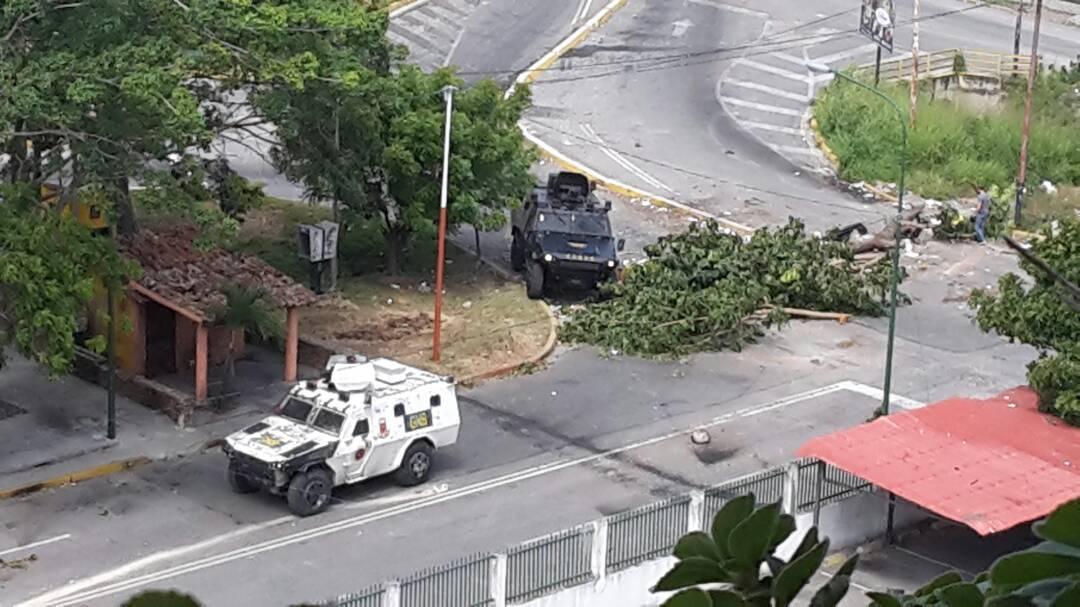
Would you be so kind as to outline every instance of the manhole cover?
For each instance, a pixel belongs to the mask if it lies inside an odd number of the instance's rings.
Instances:
[[[0,400],[0,420],[2,420],[22,414],[26,413],[26,410],[13,404],[3,400]]]

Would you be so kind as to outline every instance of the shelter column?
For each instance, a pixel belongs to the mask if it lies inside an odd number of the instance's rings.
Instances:
[[[297,378],[298,338],[298,325],[299,319],[298,310],[294,307],[289,307],[286,311],[285,361],[284,376],[284,381],[289,382],[295,382]]]
[[[208,329],[205,323],[196,322],[195,347],[195,397],[197,402],[202,402],[206,400],[208,395]]]

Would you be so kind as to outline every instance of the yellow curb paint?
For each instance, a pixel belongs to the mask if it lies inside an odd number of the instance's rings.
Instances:
[[[629,198],[643,199],[653,206],[670,209],[701,219],[710,219],[738,234],[746,236],[753,233],[753,229],[733,221],[727,220],[664,197],[656,195],[607,177],[564,155],[532,133],[523,125],[519,124],[522,133],[540,152],[542,156],[565,170],[581,173],[600,186],[612,193]],[[535,81],[543,71],[549,68],[558,60],[583,42],[588,36],[610,20],[627,2],[627,0],[613,0],[585,24],[565,39],[549,53],[533,64],[518,76],[505,93],[506,98],[512,95],[517,85],[531,83]]]
[[[46,489],[55,488],[117,473],[150,463],[150,458],[144,457],[137,457],[119,460],[41,481],[6,490],[0,490],[0,499],[7,499],[37,492]]]
[[[834,171],[839,172],[839,159],[827,143],[820,131],[816,118],[811,118],[810,125],[816,144],[830,162]]]

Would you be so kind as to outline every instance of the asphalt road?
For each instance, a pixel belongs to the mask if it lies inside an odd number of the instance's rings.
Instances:
[[[1,534],[20,549],[3,553],[6,562],[37,558],[0,569],[0,591],[4,604],[113,605],[141,589],[174,587],[194,592],[210,605],[252,606],[322,599],[480,551],[500,550],[514,543],[788,461],[806,438],[865,421],[879,402],[885,334],[884,318],[847,323],[796,322],[743,351],[700,355],[681,361],[646,361],[585,348],[561,351],[547,369],[462,391],[463,428],[460,443],[442,453],[432,482],[417,489],[402,489],[382,480],[339,491],[333,508],[320,516],[297,521],[276,498],[232,495],[223,477],[224,457],[216,452],[156,464],[130,473],[0,503]],[[1024,365],[1033,352],[977,331],[957,300],[968,288],[984,285],[1016,263],[1012,256],[982,247],[934,245],[908,262],[914,279],[904,288],[916,301],[899,315],[894,382],[897,408],[957,395],[990,395],[1023,382]],[[681,431],[711,422],[712,444],[696,449]]]
[[[534,88],[535,106],[527,120],[532,131],[572,158],[625,183],[757,226],[782,221],[788,214],[803,217],[815,228],[881,217],[880,210],[838,193],[813,172],[821,167],[820,157],[805,143],[800,124],[811,95],[811,81],[802,62],[810,58],[838,67],[873,59],[873,47],[857,33],[857,3],[835,0],[797,4],[772,0],[751,3],[732,0],[630,0],[619,14],[541,78]],[[928,50],[962,47],[1012,52],[1013,16],[999,9],[946,0],[923,1],[923,17],[963,11],[926,20],[921,26],[921,49]],[[1040,47],[1048,61],[1066,59],[1080,54],[1080,29],[1046,22]],[[910,25],[896,30],[896,53],[910,48]],[[897,9],[898,21],[910,14],[910,2],[900,2]],[[1025,25],[1030,38],[1031,19]]]

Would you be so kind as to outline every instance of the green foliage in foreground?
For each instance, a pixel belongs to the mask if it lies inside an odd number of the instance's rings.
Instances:
[[[974,580],[966,581],[956,572],[946,573],[911,594],[895,595],[879,592],[868,593],[874,607],[1073,607],[1080,604],[1080,500],[1075,500],[1059,507],[1045,520],[1032,526],[1034,534],[1044,541],[1033,548],[1006,555],[994,562],[989,571],[980,574]]]
[[[796,529],[795,517],[781,513],[779,502],[756,508],[754,494],[734,498],[715,515],[709,533],[692,532],[681,538],[673,551],[678,563],[653,587],[653,592],[679,591],[664,602],[664,607],[788,607],[811,580],[828,554],[829,539],[819,539],[817,529],[810,528],[789,560],[784,560],[775,555],[776,550]],[[811,604],[815,607],[834,607],[846,596],[857,561],[857,555],[844,563],[834,576],[815,593]]]
[[[949,101],[932,101],[927,90],[920,97],[917,125],[909,133],[909,164],[908,187],[921,195],[934,198],[975,195],[971,185],[1007,187],[1015,178],[1020,146],[1023,93],[1011,88],[1003,107],[995,113],[981,114]],[[841,178],[852,181],[897,181],[900,128],[893,109],[869,92],[838,79],[819,94],[813,110],[822,134],[839,159]],[[1072,73],[1045,72],[1040,79],[1036,95],[1043,109],[1034,113],[1031,132],[1028,184],[1038,184],[1043,180],[1070,185],[1080,184],[1080,122],[1076,118],[1072,89],[1080,77]],[[904,86],[881,86],[903,108],[909,107],[909,91]]]
[[[1012,272],[1000,278],[995,293],[979,290],[972,292],[970,304],[977,312],[976,321],[983,331],[992,331],[1034,347],[1039,351],[1040,357],[1028,366],[1028,382],[1039,394],[1041,408],[1062,418],[1070,424],[1080,426],[1080,316],[1069,296],[1047,275],[1026,261],[1021,261],[1021,267],[1031,278],[1030,283]],[[1031,251],[1072,283],[1080,284],[1080,220],[1061,221],[1056,232],[1049,227],[1044,229],[1044,238],[1033,243]]]
[[[891,267],[885,258],[864,269],[857,264],[847,245],[808,236],[801,222],[792,218],[785,227],[758,230],[749,241],[725,232],[714,222],[695,223],[683,234],[665,236],[646,248],[647,262],[627,269],[622,282],[604,286],[601,301],[576,312],[561,333],[564,341],[588,343],[632,354],[653,355],[681,355],[697,351],[740,349],[760,336],[765,328],[786,321],[785,307],[873,316],[885,313],[884,299],[890,283]]]

